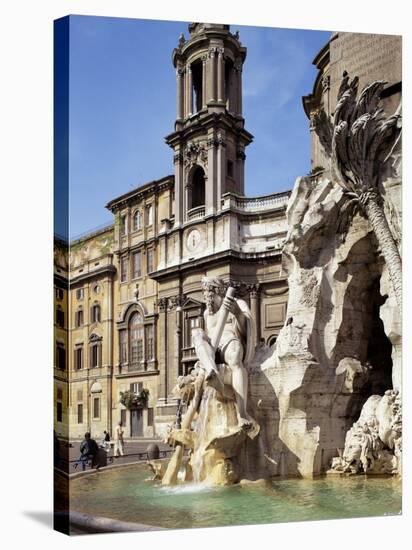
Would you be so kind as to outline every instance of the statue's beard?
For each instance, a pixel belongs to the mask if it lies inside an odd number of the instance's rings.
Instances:
[[[207,295],[206,298],[206,303],[207,309],[210,314],[214,314],[215,312],[214,296],[212,295]]]

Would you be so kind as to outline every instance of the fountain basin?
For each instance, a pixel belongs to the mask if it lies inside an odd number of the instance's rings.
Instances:
[[[171,487],[164,487],[158,482],[145,482],[150,475],[146,465],[135,465],[127,467],[98,472],[88,476],[70,480],[70,509],[83,514],[106,517],[121,521],[150,525],[168,529],[177,528],[208,527],[346,518],[392,515],[401,514],[401,480],[395,477],[369,477],[359,476],[318,478],[313,480],[301,479],[277,479],[265,485],[239,484],[228,487],[214,487],[188,483]]]

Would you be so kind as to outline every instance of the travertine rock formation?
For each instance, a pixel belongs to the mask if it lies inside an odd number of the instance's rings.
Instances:
[[[368,220],[358,214],[353,218],[345,235],[339,234],[341,206],[344,200],[342,190],[328,179],[298,178],[287,211],[289,230],[284,249],[284,269],[288,272],[289,298],[286,322],[274,347],[260,366],[256,365],[251,377],[251,391],[255,417],[261,428],[261,450],[252,451],[257,463],[259,452],[266,458],[266,471],[271,475],[292,475],[311,476],[327,471],[333,458],[344,452],[360,425],[352,426],[359,418],[363,406],[371,395],[385,403],[393,394],[399,403],[399,395],[387,390],[400,390],[400,316],[392,286],[389,282],[387,269]],[[396,194],[399,181],[397,172],[392,172],[392,178],[384,183],[385,208],[392,208],[396,221],[401,214]],[[386,453],[385,463],[391,462],[392,466],[382,467],[382,471],[396,473],[399,460],[393,460],[396,448],[384,440],[379,431],[377,445],[381,456]],[[385,422],[380,421],[369,429],[381,430]],[[374,471],[380,469],[377,461]]]

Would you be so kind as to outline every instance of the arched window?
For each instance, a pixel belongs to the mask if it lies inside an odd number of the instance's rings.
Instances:
[[[205,174],[203,169],[199,166],[197,166],[194,171],[192,176],[191,189],[191,194],[190,209],[205,205]]]
[[[136,210],[133,215],[133,230],[135,231],[140,230],[142,225],[141,214],[140,210]]]
[[[142,315],[137,312],[132,315],[130,319],[129,324],[130,352],[129,356],[130,358],[130,365],[132,369],[138,370],[144,367],[143,363],[144,361],[144,328]]]
[[[156,327],[153,315],[144,314],[144,308],[139,305],[132,306],[125,312],[123,320],[118,322],[119,350],[119,372],[126,372],[126,370],[131,372],[153,370],[157,368],[156,353]]]

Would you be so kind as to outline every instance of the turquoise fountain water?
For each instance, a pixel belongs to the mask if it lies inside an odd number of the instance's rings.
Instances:
[[[240,486],[222,487],[209,487],[199,484],[188,484],[172,487],[163,487],[159,484],[145,481],[149,475],[146,467],[139,465],[101,472],[72,480],[70,484],[71,508],[79,512],[126,521],[155,525],[165,528],[181,528],[270,523],[294,521],[362,517],[400,514],[401,508],[401,481],[396,478],[366,478],[362,476],[325,478],[312,480],[292,479],[277,480],[267,487]]]

